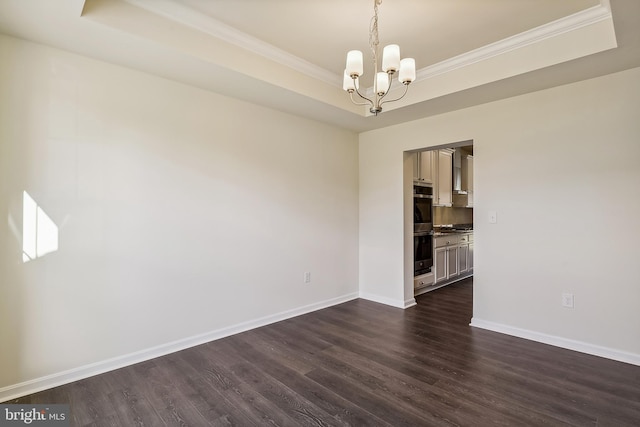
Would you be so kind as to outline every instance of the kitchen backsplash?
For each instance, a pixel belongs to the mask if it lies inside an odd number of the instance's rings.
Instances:
[[[434,225],[453,224],[469,224],[473,223],[473,208],[441,207],[434,207],[434,214],[433,223]]]

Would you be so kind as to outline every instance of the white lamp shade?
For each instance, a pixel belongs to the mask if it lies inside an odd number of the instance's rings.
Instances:
[[[400,61],[400,69],[398,78],[401,83],[406,84],[410,83],[414,81],[416,77],[415,60],[412,58],[405,58]]]
[[[387,92],[389,88],[389,75],[388,75],[384,72],[378,72],[376,76],[376,85],[375,92],[380,95],[381,95]]]
[[[359,78],[363,73],[363,55],[361,51],[356,50],[352,50],[347,53],[346,71],[349,76],[357,75]]]
[[[393,44],[384,47],[383,51],[382,64],[382,69],[385,73],[389,71],[396,72],[400,67],[400,49],[398,45]]]
[[[349,74],[348,75],[345,69],[343,80],[343,90],[348,91],[352,91],[358,88],[359,88],[359,81],[356,77],[356,79],[351,78]]]

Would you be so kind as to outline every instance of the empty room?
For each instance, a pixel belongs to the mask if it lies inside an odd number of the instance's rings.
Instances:
[[[149,426],[172,425],[532,426],[547,425],[637,426],[640,422],[640,120],[640,2],[633,0],[322,0],[0,0],[0,425]]]

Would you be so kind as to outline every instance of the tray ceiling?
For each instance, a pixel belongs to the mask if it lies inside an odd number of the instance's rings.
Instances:
[[[379,117],[369,117],[364,108],[353,106],[341,88],[342,74],[346,52],[351,49],[362,49],[368,62],[368,27],[373,11],[373,0],[267,0],[57,0],[1,0],[0,5],[0,32],[54,46],[296,114],[314,118],[357,131],[363,131],[608,73],[640,65],[639,53],[640,3],[621,0],[384,0],[379,8],[380,43],[399,43],[403,55],[417,58],[418,78],[410,87],[406,99],[390,105]],[[363,76],[363,84],[367,85],[370,74]]]

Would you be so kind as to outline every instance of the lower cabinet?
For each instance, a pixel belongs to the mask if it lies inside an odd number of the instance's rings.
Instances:
[[[472,247],[473,234],[464,234],[459,237],[458,256],[458,274],[464,275],[471,271]]]
[[[447,279],[451,279],[459,275],[458,265],[458,261],[459,255],[458,247],[452,246],[447,248]]]
[[[463,274],[467,273],[469,269],[469,244],[461,244],[458,248],[458,273]]]
[[[426,274],[414,277],[414,286],[415,296],[454,282],[473,275],[473,233],[453,233],[434,237],[434,251],[432,272]]]
[[[434,284],[434,274],[433,270],[429,273],[414,277],[414,291],[418,291],[423,289],[424,288],[435,285]]]
[[[467,277],[472,274],[473,266],[473,251],[472,234],[450,234],[442,236],[435,237],[434,252],[434,285],[444,284],[448,282],[452,282],[462,278]]]
[[[444,281],[448,278],[447,269],[447,247],[443,248],[436,248],[434,252],[434,265],[433,267],[435,271],[434,274],[435,283],[439,283]]]
[[[459,275],[459,255],[457,246],[447,246],[449,247],[435,248],[435,255],[434,263],[435,273],[435,284],[447,281]]]

